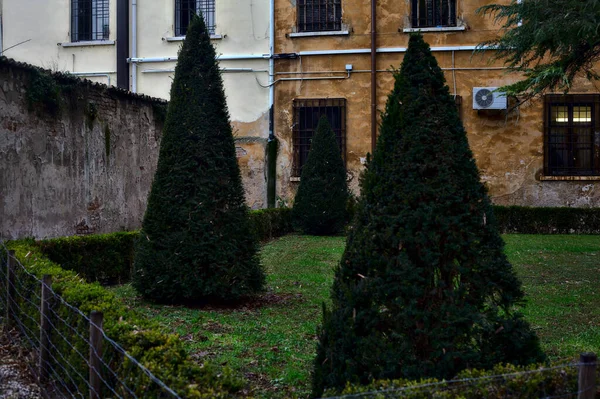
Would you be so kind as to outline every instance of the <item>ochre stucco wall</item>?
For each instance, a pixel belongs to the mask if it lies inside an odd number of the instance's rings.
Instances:
[[[472,109],[472,87],[494,87],[513,82],[519,77],[503,71],[501,62],[490,62],[491,53],[475,54],[470,50],[438,51],[447,46],[473,46],[494,36],[498,31],[491,18],[478,15],[475,9],[491,1],[477,0],[458,0],[458,15],[466,26],[465,31],[424,33],[425,40],[430,44],[441,67],[446,69],[445,76],[451,92],[462,97],[461,114],[481,175],[495,203],[506,205],[545,206],[600,206],[600,181],[545,181],[541,178],[543,170],[543,101],[534,102],[509,113],[495,111],[478,112]],[[296,81],[280,81],[276,84],[275,107],[275,131],[281,145],[277,168],[277,194],[287,202],[292,203],[298,183],[290,180],[293,160],[292,135],[293,119],[292,104],[294,99],[307,98],[346,98],[347,145],[346,156],[351,188],[358,194],[358,177],[363,168],[361,161],[371,149],[370,103],[370,54],[346,54],[342,55],[308,55],[290,60],[277,60],[275,78],[304,78]],[[296,21],[296,5],[294,0],[276,0],[276,53],[287,53],[320,50],[370,49],[370,1],[343,1],[342,21],[349,26],[350,34],[337,36],[291,37]],[[377,48],[384,49],[407,47],[409,35],[402,32],[409,10],[409,1],[377,0]],[[391,68],[399,68],[403,58],[403,52],[377,53],[377,110],[382,111],[393,84]],[[309,80],[314,77],[345,77],[345,64],[353,64],[353,71],[348,79]],[[596,92],[589,83],[581,81],[573,87],[573,92]]]

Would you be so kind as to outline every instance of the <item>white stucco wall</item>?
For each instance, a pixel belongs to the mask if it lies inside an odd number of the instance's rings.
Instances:
[[[7,51],[6,56],[21,61],[53,70],[83,73],[110,72],[110,84],[116,84],[116,45],[69,47],[60,44],[70,42],[70,16],[71,0],[3,0],[0,4],[2,11],[3,33],[3,45],[5,49],[22,41],[29,41]],[[216,0],[216,34],[222,38],[213,41],[218,54],[226,56],[244,54],[262,55],[269,53],[269,0]],[[257,72],[224,73],[223,77],[232,122],[253,123],[268,111],[268,88],[261,87],[259,83],[266,85],[268,81],[268,59],[255,60],[243,60],[221,61],[221,68],[251,68]],[[137,57],[175,57],[182,42],[165,40],[174,36],[174,0],[137,0]],[[146,73],[150,69],[174,69],[175,62],[145,63],[138,65],[137,92],[160,98],[168,99],[173,73]],[[110,41],[116,41],[116,0],[110,0]],[[108,83],[107,77],[85,77],[103,83]]]
[[[116,72],[116,45],[100,46],[65,47],[61,43],[70,43],[70,0],[4,0],[2,5],[3,33],[3,43],[5,49],[23,41],[29,41],[6,51],[4,55],[17,60],[53,70],[75,72]],[[110,6],[109,25],[110,33],[109,40],[116,40],[116,12],[115,1],[111,1]],[[107,78],[103,77],[89,78],[102,83],[107,83]],[[116,73],[111,73],[111,83],[116,83]]]

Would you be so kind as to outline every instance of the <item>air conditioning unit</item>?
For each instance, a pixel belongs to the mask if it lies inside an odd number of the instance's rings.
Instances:
[[[498,89],[497,87],[473,87],[473,109],[478,110],[501,110],[507,108],[507,98],[505,94],[506,93],[494,91]]]

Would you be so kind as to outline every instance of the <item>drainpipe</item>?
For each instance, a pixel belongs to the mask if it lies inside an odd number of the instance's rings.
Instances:
[[[270,8],[269,45],[269,135],[267,145],[267,206],[273,209],[276,205],[275,201],[276,195],[276,164],[278,148],[278,142],[275,136],[274,127],[274,60],[275,30],[275,0],[270,0],[269,4]]]
[[[116,59],[117,81],[117,87],[128,90],[130,86],[130,79],[129,66],[127,62],[127,59],[129,55],[129,30],[130,26],[129,21],[129,0],[117,0],[117,24],[116,47]]]
[[[137,58],[137,0],[132,0],[132,41],[131,58]],[[131,63],[131,74],[132,78],[131,87],[131,91],[136,94],[137,90],[137,63]]]
[[[377,104],[376,75],[377,70],[376,67],[376,0],[371,0],[371,72],[371,153],[373,154],[375,150],[377,137],[377,118],[376,111],[377,113],[376,104]]]

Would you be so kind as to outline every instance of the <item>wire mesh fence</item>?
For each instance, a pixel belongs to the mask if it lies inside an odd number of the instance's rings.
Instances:
[[[367,387],[356,386],[347,388],[341,395],[325,395],[329,399],[394,399],[398,398],[407,399],[427,398],[438,399],[505,399],[526,399],[541,398],[545,399],[564,398],[591,399],[597,397],[597,391],[598,371],[596,367],[597,359],[596,355],[592,353],[586,353],[581,355],[579,362],[506,373],[497,373],[502,369],[511,368],[511,366],[498,366],[492,373],[480,371],[468,371],[461,374],[463,378],[459,378],[447,381],[382,381]]]
[[[167,398],[179,398],[178,394],[167,386],[134,358],[119,344],[107,336],[103,328],[103,313],[91,310],[89,315],[67,302],[52,289],[51,276],[46,276],[41,280],[29,272],[14,255],[0,241],[0,307],[4,327],[9,338],[16,339],[30,351],[28,367],[46,393],[51,396],[81,398],[136,398],[140,397]]]

